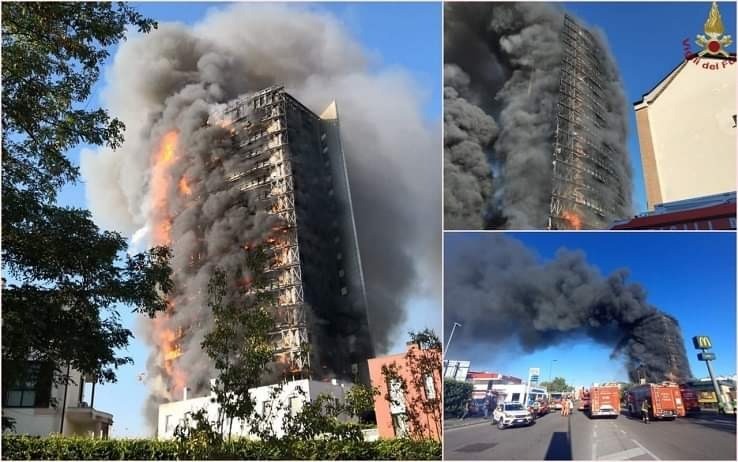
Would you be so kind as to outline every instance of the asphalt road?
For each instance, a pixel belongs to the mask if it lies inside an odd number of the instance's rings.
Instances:
[[[444,459],[457,460],[490,459],[495,460],[735,460],[736,450],[736,418],[708,414],[698,417],[680,418],[673,421],[655,421],[647,425],[624,414],[615,419],[590,419],[580,412],[575,412],[568,418],[555,413],[540,417],[533,426],[499,430],[488,421],[463,427],[446,429],[444,437]]]

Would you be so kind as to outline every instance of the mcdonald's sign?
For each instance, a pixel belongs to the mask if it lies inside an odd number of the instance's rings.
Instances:
[[[709,337],[705,336],[696,336],[692,338],[694,346],[697,349],[708,349],[712,347]]]

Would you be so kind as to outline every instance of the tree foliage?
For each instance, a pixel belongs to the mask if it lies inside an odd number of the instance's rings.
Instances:
[[[233,277],[228,277],[221,268],[214,271],[208,286],[208,304],[213,316],[214,325],[212,331],[205,336],[202,346],[212,360],[218,372],[214,392],[222,415],[219,421],[220,433],[225,434],[224,424],[229,421],[228,434],[234,418],[247,419],[254,413],[254,401],[249,393],[249,389],[260,386],[263,375],[270,372],[270,365],[274,356],[274,348],[269,335],[274,329],[274,322],[269,311],[273,303],[273,293],[263,289],[268,283],[263,269],[267,267],[268,257],[263,247],[259,246],[247,251],[245,270],[250,276],[250,285],[245,288],[239,288],[234,284]]]
[[[202,440],[187,440],[183,442],[174,440],[136,439],[94,439],[82,437],[50,437],[44,438],[2,434],[2,458],[8,460],[441,460],[441,443],[434,440],[389,439],[370,442],[346,440],[272,441],[259,441],[239,439],[217,445],[207,446],[202,444]]]
[[[405,408],[404,414],[407,420],[408,437],[419,439],[430,438],[436,435],[441,436],[442,397],[440,387],[437,383],[442,376],[441,343],[435,333],[429,329],[418,332],[410,332],[411,343],[417,346],[408,350],[405,356],[404,366],[394,362],[382,365],[381,372],[388,386],[385,398],[391,405]],[[408,400],[409,395],[414,398]]]
[[[444,381],[444,414],[446,418],[452,417],[462,417],[466,403],[472,399],[473,384],[466,382],[462,382],[454,380],[446,379]]]
[[[102,381],[115,381],[115,368],[132,361],[115,351],[127,345],[132,333],[121,325],[115,304],[123,304],[150,315],[166,307],[166,294],[171,287],[168,248],[156,248],[142,254],[120,258],[128,248],[125,239],[117,233],[99,230],[86,210],[60,206],[55,202],[60,187],[78,180],[79,171],[65,153],[80,143],[118,147],[123,140],[124,125],[101,109],[87,109],[87,103],[110,47],[125,37],[127,26],[132,25],[144,33],[157,25],[123,3],[39,3],[3,2],[2,7],[2,207],[3,307],[2,314],[3,386],[18,379],[23,361],[30,359],[52,363],[58,371],[67,364]]]
[[[562,377],[555,377],[552,381],[548,382],[542,382],[539,386],[546,388],[548,392],[569,392],[574,391],[574,387],[567,384],[565,379]]]

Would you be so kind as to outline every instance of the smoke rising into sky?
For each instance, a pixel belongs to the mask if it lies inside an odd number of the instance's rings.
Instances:
[[[612,348],[612,358],[623,358],[631,380],[637,379],[636,368],[643,363],[651,381],[675,380],[689,378],[691,374],[683,344],[682,334],[677,321],[648,303],[644,287],[628,281],[625,268],[603,276],[597,268],[588,263],[583,252],[560,249],[553,260],[544,262],[518,241],[502,234],[489,234],[482,240],[462,242],[458,249],[445,259],[445,333],[449,333],[453,322],[460,322],[464,327],[456,331],[453,341],[455,351],[467,351],[486,347],[488,351],[503,348],[509,351],[510,342],[517,343],[527,354],[569,341],[590,340]]]
[[[199,326],[186,334],[179,363],[186,364],[192,380],[208,380],[213,373],[199,345],[209,326],[204,296],[212,267],[237,268],[244,242],[266,238],[274,222],[225,182],[227,175],[248,167],[248,162],[228,155],[228,130],[206,123],[212,106],[277,83],[317,113],[335,99],[339,107],[344,151],[347,157],[359,241],[370,307],[369,321],[377,354],[386,351],[406,315],[406,301],[411,297],[440,299],[440,166],[437,161],[440,144],[439,126],[430,126],[422,117],[421,98],[411,77],[399,70],[377,72],[371,67],[368,55],[332,16],[299,7],[241,3],[210,14],[198,25],[163,24],[151,34],[132,37],[120,47],[110,70],[104,98],[111,113],[126,124],[126,142],[117,152],[104,148],[82,152],[81,163],[90,208],[99,225],[131,235],[142,248],[153,242],[156,232],[152,218],[157,205],[152,197],[154,155],[167,132],[178,132],[172,178],[187,178],[186,187],[175,182],[165,185],[174,251],[173,264],[177,283],[184,288],[175,299],[176,315],[166,323],[176,326]],[[154,347],[147,380],[152,391],[151,412],[157,402],[169,399],[154,360],[160,340],[155,337],[149,320],[142,320],[139,332]],[[194,269],[189,260],[193,254],[201,255],[203,264]]]
[[[444,224],[447,229],[483,229],[487,228],[540,229],[546,227],[552,190],[552,159],[563,52],[560,36],[565,16],[559,7],[541,3],[505,3],[446,3],[444,12],[444,104],[445,139],[444,144]],[[606,144],[615,152],[611,162],[617,166],[616,174],[628,185],[625,208],[615,211],[618,219],[629,212],[631,173],[626,148],[626,103],[619,76],[603,36],[595,31],[594,38],[603,55],[603,96],[605,127],[591,132],[593,144],[599,146]],[[606,204],[614,200],[613,185],[600,185],[597,192]]]

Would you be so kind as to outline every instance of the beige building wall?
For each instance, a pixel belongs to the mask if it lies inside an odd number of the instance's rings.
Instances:
[[[655,204],[693,198],[732,191],[736,191],[736,130],[735,126],[736,100],[736,62],[713,58],[700,58],[699,62],[690,61],[684,63],[639,102],[635,105],[637,125],[649,209],[653,209]]]

